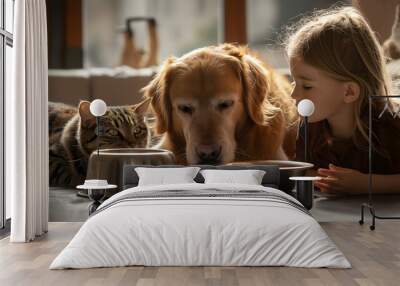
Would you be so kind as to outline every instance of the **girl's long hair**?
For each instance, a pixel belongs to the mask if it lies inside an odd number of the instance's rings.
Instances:
[[[288,58],[299,58],[311,65],[324,71],[333,78],[339,81],[354,81],[360,86],[360,96],[356,103],[355,111],[356,129],[353,135],[353,140],[357,147],[365,149],[368,142],[368,107],[369,95],[390,95],[390,86],[385,66],[385,61],[381,47],[374,33],[364,18],[354,7],[334,7],[326,10],[320,10],[294,24],[287,28],[287,35],[285,45]],[[326,130],[327,126],[326,122],[321,122],[314,126],[317,135],[316,137],[321,138],[321,133],[327,134]],[[393,108],[394,102],[385,98],[381,100],[375,100],[374,109],[387,103]],[[310,136],[311,142],[314,136]],[[329,141],[328,137],[323,139]]]

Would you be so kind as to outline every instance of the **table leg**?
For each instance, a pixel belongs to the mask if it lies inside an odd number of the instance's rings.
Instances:
[[[89,206],[88,211],[89,209],[89,216],[94,212],[96,211],[98,207],[101,203],[102,202],[96,201],[92,202]]]
[[[88,195],[91,200],[93,200],[92,204],[89,205],[89,215],[96,211],[96,210],[101,203],[101,200],[104,198],[105,194],[105,190],[103,189],[88,189]]]
[[[298,180],[300,181],[296,181],[296,188],[297,198],[304,206],[306,208],[309,210],[312,208],[313,204],[313,193],[314,185],[313,181],[304,181]]]

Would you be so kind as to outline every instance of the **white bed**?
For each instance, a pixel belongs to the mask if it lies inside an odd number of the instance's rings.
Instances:
[[[320,226],[306,210],[299,207],[300,203],[292,197],[276,189],[253,185],[227,184],[204,184],[192,183],[150,186],[140,186],[128,189],[115,195],[103,203],[96,212],[84,224],[72,240],[51,264],[50,269],[105,267],[136,265],[155,266],[276,266],[350,268],[350,264]],[[167,193],[176,194],[172,196],[163,196]],[[201,196],[190,196],[196,192]]]

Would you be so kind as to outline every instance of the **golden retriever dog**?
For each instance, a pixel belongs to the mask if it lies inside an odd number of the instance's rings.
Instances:
[[[228,44],[197,49],[179,58],[170,58],[166,60],[161,70],[151,82],[144,89],[144,94],[147,99],[151,99],[151,105],[156,117],[156,132],[164,136],[157,147],[173,151],[179,164],[223,164],[235,161],[244,161],[293,158],[295,151],[298,117],[294,100],[290,97],[291,87],[289,82],[251,54],[247,48]]]

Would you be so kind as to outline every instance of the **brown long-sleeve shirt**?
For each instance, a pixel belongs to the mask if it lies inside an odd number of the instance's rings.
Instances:
[[[322,168],[327,168],[330,163],[340,167],[355,169],[364,173],[368,173],[369,169],[368,141],[362,138],[362,134],[358,134],[355,138],[343,140],[332,137],[327,122],[309,123],[309,162],[314,164],[315,169]],[[385,113],[380,119],[376,115],[373,120],[374,146],[372,160],[372,173],[379,174],[400,174],[400,117],[394,117],[389,113]],[[304,161],[304,126],[300,127],[296,148],[296,160],[300,161]]]

